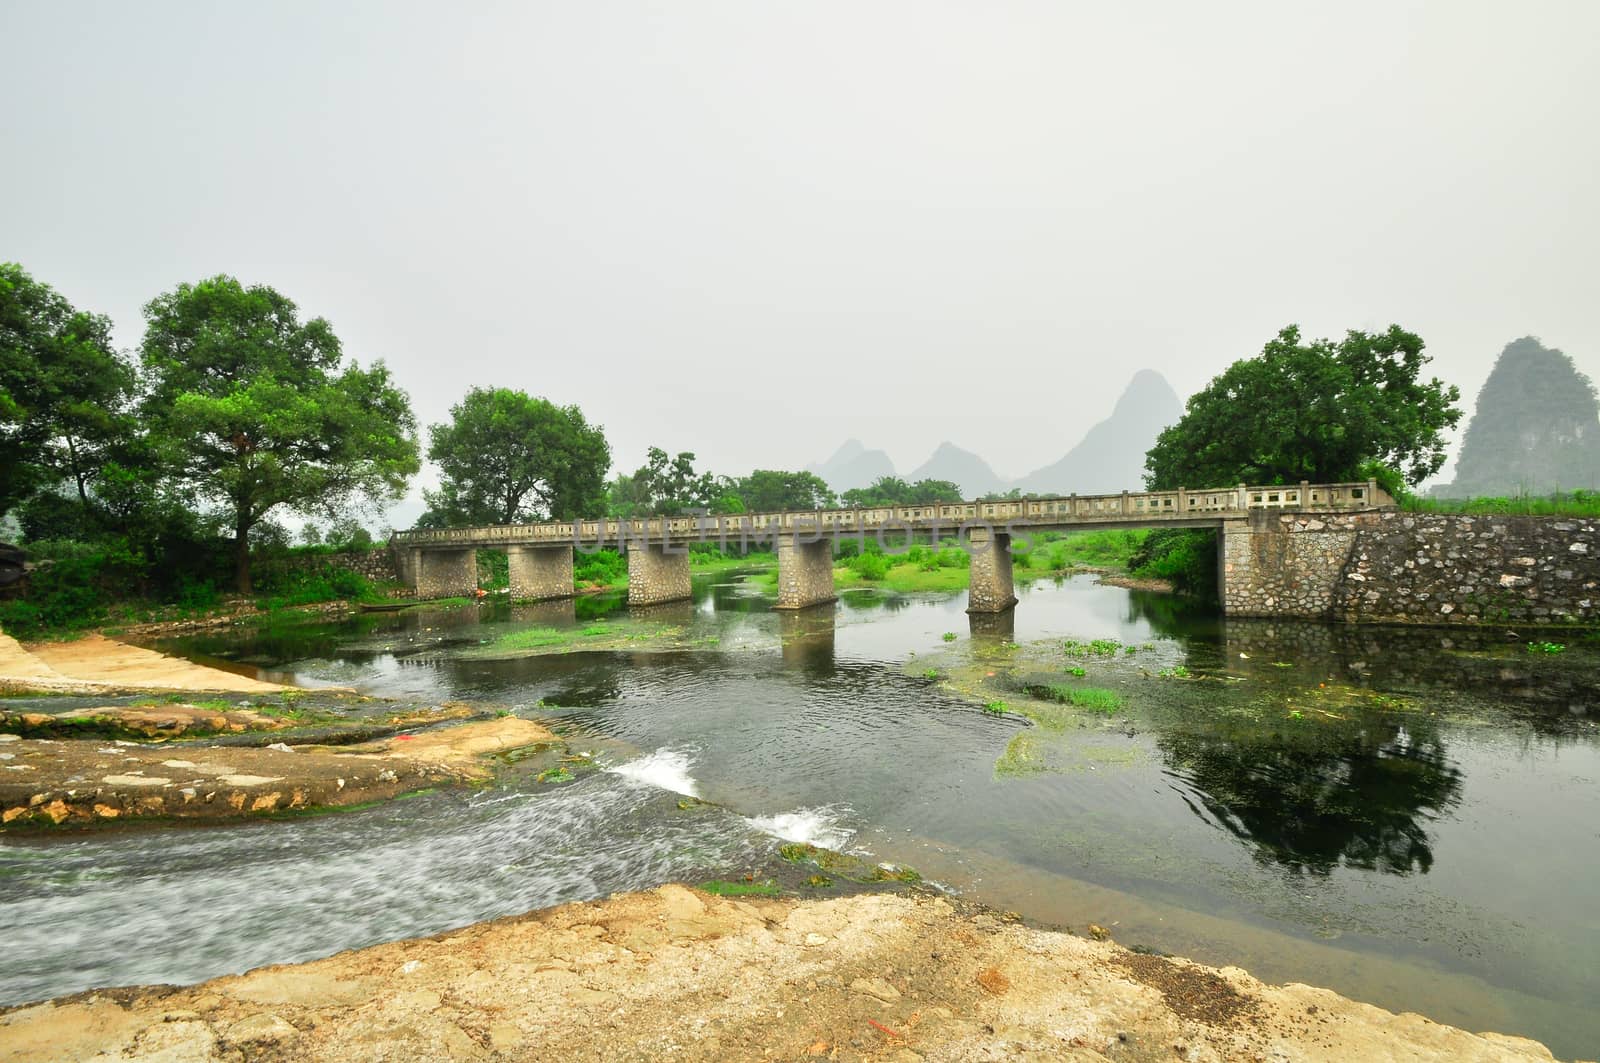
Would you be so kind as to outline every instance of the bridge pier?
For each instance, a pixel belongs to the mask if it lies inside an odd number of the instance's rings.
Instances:
[[[573,597],[575,593],[573,574],[573,548],[570,543],[551,545],[515,545],[507,547],[510,598],[515,601],[541,601]]]
[[[412,589],[416,597],[426,599],[465,596],[472,596],[478,588],[476,549],[471,547],[461,548],[431,548],[414,550],[410,565]]]
[[[1013,607],[1018,601],[1014,592],[1013,568],[1009,534],[981,527],[971,529],[966,533],[970,559],[968,613],[1000,613]]]
[[[781,536],[777,544],[778,568],[778,596],[775,609],[794,610],[835,601],[831,542],[826,539],[802,543],[798,536]]]
[[[630,543],[627,548],[628,576],[629,580],[628,601],[630,605],[649,605],[686,599],[692,596],[689,561],[687,549],[668,550],[663,544]]]

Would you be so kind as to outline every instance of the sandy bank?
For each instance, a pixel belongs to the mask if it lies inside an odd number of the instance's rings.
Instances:
[[[0,692],[116,693],[162,690],[252,693],[277,692],[292,688],[202,665],[96,635],[61,643],[41,643],[25,648],[8,636],[0,632]]]
[[[487,777],[491,770],[483,758],[498,752],[557,741],[548,729],[533,721],[510,717],[450,725],[358,745],[249,748],[202,745],[156,746],[117,741],[24,739],[0,734],[0,830],[101,825],[148,818],[221,819],[364,804],[439,785],[473,781]]]
[[[1304,985],[1266,986],[1238,969],[1213,970],[1060,933],[1030,929],[930,897],[871,895],[817,902],[723,900],[671,886],[492,922],[432,938],[371,947],[307,964],[268,968],[187,988],[150,987],[93,993],[0,1015],[0,1060],[430,1059],[435,1060],[631,1059],[1158,1060],[1535,1060],[1551,1058],[1536,1042],[1457,1030],[1414,1015],[1397,1015]]]

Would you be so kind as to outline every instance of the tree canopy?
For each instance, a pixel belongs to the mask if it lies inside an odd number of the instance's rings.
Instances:
[[[546,518],[569,519],[600,514],[605,504],[605,476],[612,454],[601,426],[590,426],[578,406],[560,406],[513,389],[474,389],[452,408],[450,423],[431,425],[428,458],[441,468],[440,489],[423,491],[429,508],[419,524],[424,525],[515,523]]]
[[[1148,487],[1166,491],[1180,486],[1211,487],[1240,483],[1347,482],[1367,478],[1366,469],[1372,462],[1392,467],[1414,485],[1437,471],[1445,459],[1444,432],[1459,421],[1459,390],[1434,378],[1423,382],[1419,375],[1428,361],[1421,338],[1394,325],[1380,334],[1351,329],[1340,342],[1323,339],[1303,342],[1298,326],[1288,325],[1258,355],[1237,361],[1189,400],[1183,418],[1162,432],[1146,459]]]
[[[1524,337],[1506,345],[1479,393],[1474,414],[1466,430],[1456,469],[1456,482],[1439,493],[1460,497],[1487,495],[1544,494],[1560,489],[1600,487],[1600,407],[1593,384],[1562,351],[1546,347],[1534,337]]]
[[[293,302],[268,286],[245,286],[232,277],[219,276],[160,295],[145,307],[146,331],[140,355],[151,386],[143,405],[146,420],[158,429],[168,470],[199,497],[217,501],[230,512],[235,536],[236,582],[241,593],[251,590],[248,543],[250,532],[276,507],[333,517],[356,499],[398,498],[419,466],[415,422],[406,394],[393,384],[381,361],[367,369],[343,364],[342,348],[329,323],[321,317],[302,322]]]
[[[930,479],[909,483],[898,477],[882,476],[868,487],[852,489],[843,493],[840,500],[847,506],[870,507],[898,506],[963,501],[960,486],[950,481]]]
[[[19,265],[0,262],[0,515],[41,488],[69,485],[82,507],[89,507],[91,487],[133,432],[127,410],[136,381],[132,367],[112,349],[109,318],[79,310],[47,284],[35,280]]]
[[[813,473],[772,470],[756,470],[747,476],[734,480],[732,491],[739,499],[745,512],[765,512],[811,510],[831,507],[835,501],[834,494],[825,481]]]
[[[610,514],[623,517],[677,515],[700,509],[723,512],[737,509],[737,504],[726,497],[732,493],[729,481],[706,472],[697,472],[694,467],[696,458],[694,452],[680,452],[671,458],[662,448],[649,447],[646,463],[631,474],[621,474],[609,485],[608,502]]]

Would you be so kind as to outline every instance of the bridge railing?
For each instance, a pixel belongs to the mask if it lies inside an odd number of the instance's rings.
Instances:
[[[712,539],[765,538],[787,531],[828,533],[917,528],[924,529],[936,522],[955,532],[963,523],[1017,523],[1052,525],[1192,520],[1200,517],[1244,514],[1253,509],[1371,509],[1394,505],[1394,501],[1372,481],[1354,483],[1247,486],[1222,488],[998,500],[771,513],[582,520],[442,529],[416,529],[394,533],[392,541],[398,545],[461,546],[591,544],[697,538]]]

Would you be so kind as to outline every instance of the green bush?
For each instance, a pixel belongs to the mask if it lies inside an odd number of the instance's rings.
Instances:
[[[146,564],[143,558],[120,545],[104,547],[92,552],[64,558],[32,570],[23,599],[0,603],[0,628],[18,639],[29,639],[91,627],[106,620],[109,603],[141,594],[146,586]]]
[[[574,578],[577,583],[591,583],[609,584],[626,575],[627,565],[625,556],[616,550],[602,549],[591,553],[575,552],[574,563]]]
[[[1168,580],[1179,593],[1210,600],[1215,599],[1218,578],[1216,532],[1207,530],[1177,529],[1159,529],[1151,532],[1129,558],[1128,567],[1138,577]]]
[[[884,579],[893,563],[891,558],[877,552],[867,552],[848,559],[847,567],[864,580],[875,581]]]

